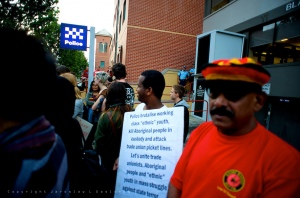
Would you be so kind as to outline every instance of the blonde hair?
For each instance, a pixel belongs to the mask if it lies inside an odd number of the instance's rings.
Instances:
[[[73,86],[74,86],[75,94],[76,99],[82,99],[80,91],[77,87],[77,82],[76,78],[73,74],[67,73],[63,73],[65,74],[61,74],[60,76],[65,78],[70,81]]]
[[[107,73],[102,71],[98,72],[95,73],[95,78],[98,79],[100,79],[100,82],[104,85],[105,85],[108,79]]]
[[[80,91],[78,87],[76,85],[74,89],[75,89],[75,95],[76,99],[82,99]]]
[[[69,80],[75,88],[76,84],[77,86],[77,81],[75,76],[73,74],[67,73],[63,73],[65,74],[61,74],[60,76],[65,78]]]

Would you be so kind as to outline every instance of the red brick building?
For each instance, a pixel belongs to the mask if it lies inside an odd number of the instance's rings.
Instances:
[[[100,66],[101,71],[107,71],[109,66],[111,66],[109,61],[110,53],[109,45],[111,41],[111,37],[112,37],[110,33],[104,29],[95,34],[96,42],[95,62],[95,70],[97,66]]]
[[[195,62],[196,46],[196,36],[202,33],[204,13],[205,0],[187,0],[183,1],[163,0],[115,0],[115,4],[114,31],[110,46],[111,54],[110,59],[111,63],[120,62],[126,65],[128,75],[127,80],[130,82],[137,82],[139,76],[145,70],[153,69],[162,71],[168,68],[173,69],[182,69],[182,66],[187,66],[187,70],[190,70]]]

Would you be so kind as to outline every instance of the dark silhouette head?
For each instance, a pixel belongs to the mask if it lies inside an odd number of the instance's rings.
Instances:
[[[143,76],[145,77],[143,82],[142,83],[144,88],[148,88],[151,87],[155,96],[159,99],[161,99],[165,86],[165,81],[164,77],[161,72],[160,72],[156,70],[148,70],[143,72],[142,72],[141,76]]]
[[[22,121],[27,121],[40,116],[44,113],[48,103],[49,103],[53,100],[52,96],[54,91],[57,78],[54,59],[44,48],[42,44],[42,40],[38,40],[32,36],[28,36],[26,32],[13,30],[6,28],[0,28],[0,37],[2,61],[2,67],[1,71],[3,75],[0,79],[0,84],[5,86],[1,86],[1,92],[7,96],[0,97],[0,106],[1,104],[0,118],[9,120]],[[16,46],[21,45],[26,47],[26,49],[16,55]],[[16,87],[18,91],[15,93]]]
[[[127,76],[125,65],[121,64],[122,63],[118,63],[114,65],[113,64],[112,70],[113,74],[116,78],[118,80],[126,78],[126,74]]]
[[[62,66],[58,66],[56,69],[57,74],[60,75],[66,73],[70,73],[71,72],[70,69],[65,66],[61,65]]]

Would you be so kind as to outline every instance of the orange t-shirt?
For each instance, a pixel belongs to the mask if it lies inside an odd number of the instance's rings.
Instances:
[[[186,198],[212,197],[225,198],[265,197],[272,198],[278,197],[291,198],[300,197],[300,153],[294,148],[267,130],[257,122],[257,127],[249,133],[239,136],[228,136],[219,132],[212,122],[208,122],[201,125],[193,131],[171,178],[171,183],[178,189],[182,191],[182,197]]]
[[[102,70],[94,70],[94,71],[93,75],[94,77],[96,72],[100,72]]]

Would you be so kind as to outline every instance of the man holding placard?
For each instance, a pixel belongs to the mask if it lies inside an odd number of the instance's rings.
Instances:
[[[206,79],[203,85],[207,90],[209,97],[209,106],[212,122],[206,122],[193,131],[181,157],[177,164],[169,186],[168,195],[169,198],[185,197],[222,197],[226,198],[231,197],[287,197],[285,198],[299,197],[300,193],[300,155],[297,150],[267,130],[255,120],[254,113],[262,108],[266,100],[267,96],[262,90],[262,86],[268,82],[270,78],[269,72],[263,68],[260,64],[249,58],[242,59],[220,60],[202,66],[201,72]]]
[[[163,76],[160,72],[153,70],[149,70],[142,73],[140,77],[137,90],[138,98],[142,103],[136,108],[135,112],[129,112],[125,113],[120,154],[120,159],[117,177],[115,198],[123,198],[166,197],[168,190],[169,179],[172,175],[177,162],[181,154],[183,146],[183,114],[184,116],[183,108],[168,108],[160,102],[165,86],[165,81]]]
[[[138,94],[137,96],[139,101],[143,102],[142,103],[136,107],[135,111],[149,110],[152,109],[160,109],[167,108],[166,106],[161,103],[161,99],[165,86],[165,81],[164,77],[161,73],[161,72],[154,70],[148,70],[143,72],[139,78],[137,89],[136,89]]]
[[[141,104],[136,107],[135,111],[140,111],[152,109],[162,109],[167,108],[166,106],[161,103],[161,99],[165,85],[165,80],[161,72],[154,70],[147,70],[142,73],[139,79],[138,84],[137,90],[138,96],[138,100],[142,102]],[[113,170],[117,170],[119,166],[119,158],[116,159]]]

